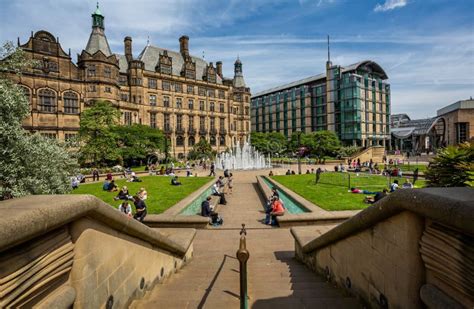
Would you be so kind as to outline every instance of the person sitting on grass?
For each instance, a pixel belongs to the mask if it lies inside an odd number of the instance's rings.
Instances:
[[[380,191],[375,193],[376,194],[372,197],[366,197],[365,202],[369,204],[373,204],[380,200],[386,196],[388,195],[388,191],[385,187],[380,193]]]
[[[276,217],[279,216],[283,216],[285,211],[285,210],[278,196],[274,196],[273,198],[272,207],[270,212],[266,214],[265,220],[265,224],[270,225],[277,225]]]
[[[107,191],[110,192],[118,191],[118,186],[116,185],[114,180],[111,180],[109,184],[108,185]]]
[[[358,188],[352,187],[350,190],[351,193],[360,194],[376,194],[376,192],[372,192],[367,190],[362,190]]]
[[[132,198],[131,194],[130,196],[129,193],[128,188],[125,186],[123,186],[114,199],[115,200],[131,200]]]
[[[137,194],[137,195],[140,199],[144,201],[145,200],[147,199],[147,190],[146,192],[145,188],[142,187]]]
[[[102,187],[104,191],[108,191],[109,186],[110,182],[109,180],[105,179],[103,183],[103,187]]]
[[[134,199],[134,203],[136,210],[136,212],[133,218],[141,222],[143,222],[144,219],[147,214],[147,208],[145,203],[139,196],[135,196]]]
[[[399,183],[397,179],[396,178],[392,184],[391,183],[390,189],[390,193],[394,192],[395,191],[399,188]]]
[[[182,183],[178,181],[178,176],[174,176],[176,177],[173,177],[171,181],[171,185],[176,186],[180,186],[181,184]]]
[[[403,189],[413,189],[413,184],[411,183],[410,182],[408,178],[406,178],[405,181],[402,186]]]
[[[132,217],[132,210],[131,205],[127,202],[129,201],[124,201],[119,205],[118,209],[120,212],[128,216],[128,217]]]

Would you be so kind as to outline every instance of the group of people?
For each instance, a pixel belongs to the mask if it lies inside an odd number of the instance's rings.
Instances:
[[[224,176],[219,176],[217,180],[213,185],[211,189],[211,196],[206,197],[206,198],[201,204],[201,216],[210,218],[210,224],[217,226],[222,224],[223,220],[215,210],[216,206],[211,204],[212,196],[216,196],[220,198],[217,204],[226,205],[227,201],[225,197],[225,189],[227,186],[227,192],[232,195],[233,189],[233,174],[226,169],[224,172]]]
[[[122,200],[121,204],[119,205],[118,210],[123,213],[129,217],[132,217],[132,208],[129,202],[133,202],[135,209],[135,214],[133,214],[133,218],[141,222],[142,222],[147,214],[147,207],[145,201],[148,196],[147,191],[142,187],[134,196],[130,195],[127,186],[123,186],[119,191],[117,195],[113,200]]]
[[[407,178],[400,188],[398,179],[395,179],[390,185],[390,189],[385,188],[381,191],[372,192],[372,191],[360,189],[355,187],[352,187],[349,191],[352,193],[357,194],[374,195],[372,196],[366,196],[364,200],[364,202],[369,204],[373,204],[380,200],[386,196],[390,193],[392,193],[401,188],[402,189],[410,189],[414,188],[413,183],[410,182],[408,178]]]
[[[265,213],[266,215],[264,220],[264,224],[273,226],[278,225],[277,221],[277,217],[279,216],[283,216],[285,212],[285,207],[283,203],[280,198],[280,196],[276,187],[273,187],[272,190],[271,196],[269,196],[266,202],[265,207]]]

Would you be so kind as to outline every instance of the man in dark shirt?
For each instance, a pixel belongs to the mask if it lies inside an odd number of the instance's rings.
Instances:
[[[386,196],[388,191],[385,187],[381,193],[380,191],[375,193],[374,197],[368,197],[366,198],[366,202],[370,204],[373,204],[380,200]]]
[[[136,210],[136,212],[133,218],[141,222],[143,222],[144,219],[147,214],[147,210],[145,202],[138,197],[139,196],[134,196],[134,203]]]
[[[201,206],[201,216],[206,217],[210,217],[212,213],[210,202],[211,198],[209,195],[202,203]]]
[[[216,164],[212,163],[210,168],[210,172],[209,176],[216,176],[215,171],[215,165]]]

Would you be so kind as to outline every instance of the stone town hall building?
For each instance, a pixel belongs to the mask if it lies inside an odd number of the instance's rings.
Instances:
[[[112,53],[105,35],[104,18],[98,7],[92,15],[92,32],[86,47],[78,57],[77,65],[73,62],[70,53],[65,53],[56,37],[45,31],[39,31],[32,35],[26,44],[20,46],[30,58],[37,60],[41,64],[19,77],[11,75],[23,88],[29,99],[31,106],[31,116],[24,120],[24,128],[52,137],[66,140],[75,136],[78,132],[81,112],[97,100],[108,100],[121,111],[121,125],[142,124],[163,130],[171,141],[171,153],[177,157],[184,157],[196,142],[202,139],[208,140],[215,150],[221,151],[241,140],[246,138],[250,131],[250,89],[246,87],[242,72],[242,63],[238,58],[234,65],[234,78],[224,78],[222,71],[222,62],[218,61],[215,66],[189,54],[189,38],[183,35],[179,40],[180,50],[177,52],[150,45],[146,46],[136,59],[132,55],[132,38],[127,36],[124,40],[124,55]]]

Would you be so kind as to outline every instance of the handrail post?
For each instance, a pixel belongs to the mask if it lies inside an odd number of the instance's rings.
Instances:
[[[246,247],[246,235],[247,233],[245,228],[245,224],[242,224],[242,228],[240,232],[241,238],[240,236],[240,241],[239,248],[236,254],[238,261],[239,259],[240,273],[240,309],[247,309],[248,307],[247,281],[247,262],[249,258],[249,253]]]

